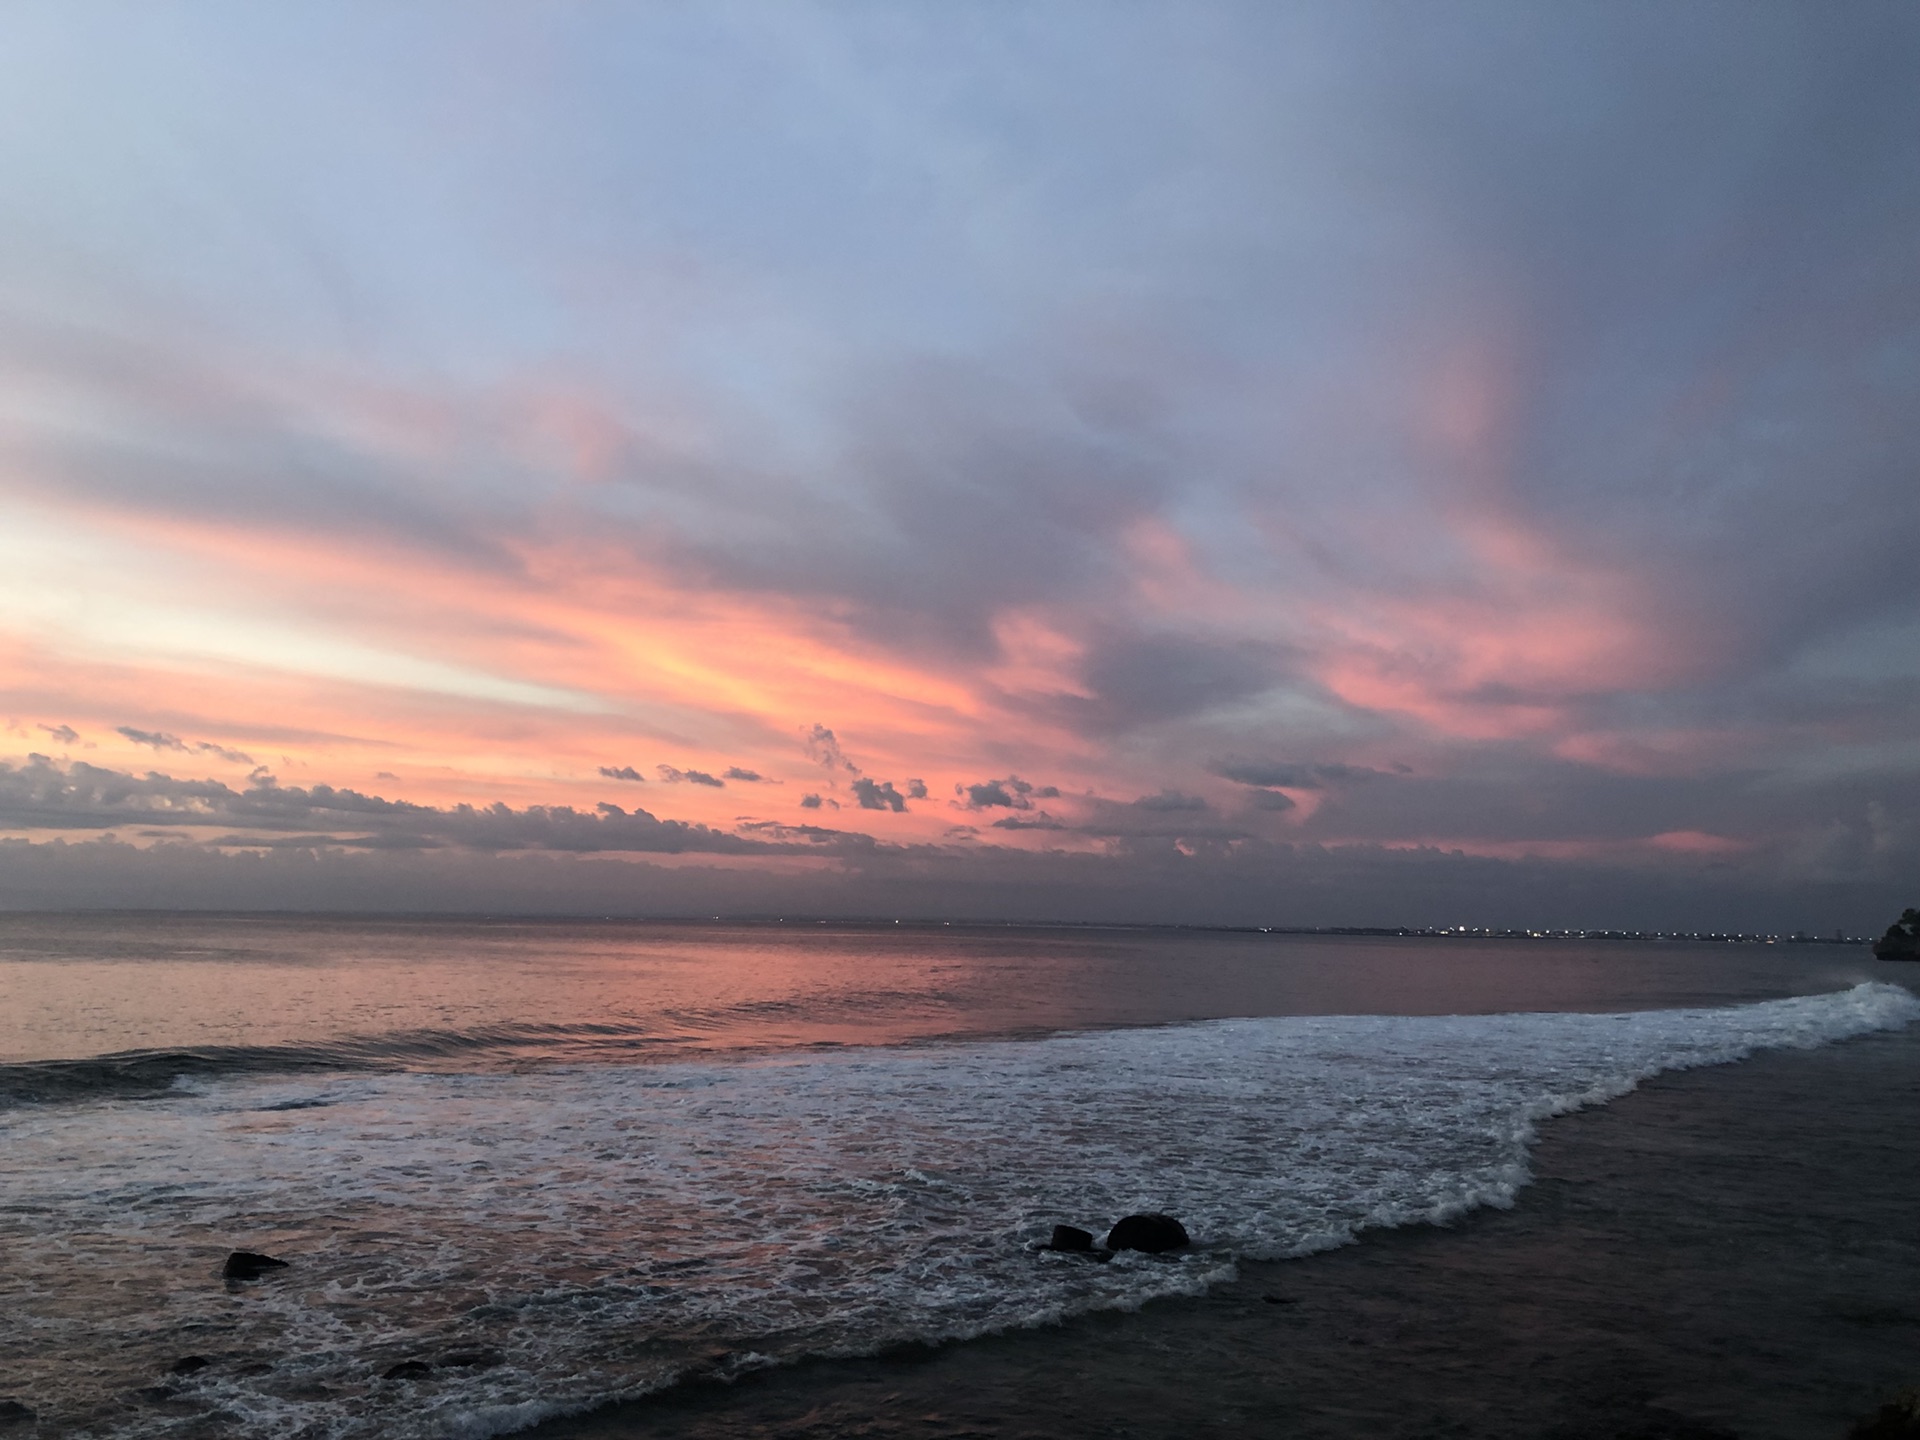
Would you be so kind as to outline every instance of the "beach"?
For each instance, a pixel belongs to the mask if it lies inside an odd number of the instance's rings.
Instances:
[[[1920,1032],[1912,1027],[1808,1050],[1773,1050],[1736,1064],[1662,1074],[1618,1101],[1548,1122],[1533,1155],[1534,1178],[1511,1209],[1481,1209],[1450,1225],[1371,1231],[1356,1245],[1295,1261],[1241,1265],[1239,1278],[1200,1297],[1159,1300],[1134,1313],[1085,1314],[1058,1326],[857,1360],[819,1361],[701,1384],[536,1429],[537,1440],[625,1440],[629,1437],[876,1437],[1050,1436],[1555,1437],[1560,1440],[1836,1439],[1902,1387],[1920,1384]]]

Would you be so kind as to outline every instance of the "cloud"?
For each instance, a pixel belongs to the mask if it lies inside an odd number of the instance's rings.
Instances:
[[[1022,832],[1051,832],[1069,841],[1065,849],[1004,848],[957,836],[946,845],[887,846],[862,833],[752,820],[731,835],[602,804],[590,814],[563,807],[427,806],[339,789],[142,776],[34,755],[23,765],[0,765],[0,829],[182,836],[149,850],[108,842],[0,840],[0,903],[240,907],[533,909],[585,913],[870,913],[1272,924],[1455,924],[1613,925],[1628,908],[1643,926],[1812,928],[1865,925],[1898,896],[1920,860],[1920,777],[1821,826],[1805,826],[1793,844],[1753,843],[1737,824],[1646,825],[1609,849],[1572,858],[1477,855],[1430,845],[1280,843],[1209,820],[1207,811],[1089,800],[1092,818],[1073,824],[1042,811],[1004,814],[992,829],[1014,846]],[[592,856],[704,853],[749,862],[725,874],[678,870],[662,880],[641,863],[612,863]],[[852,868],[798,878],[750,861],[756,857],[812,855]],[[580,870],[504,864],[516,854],[590,866]],[[1567,766],[1564,776],[1607,786],[1623,779]],[[353,854],[378,855],[385,870],[347,863]],[[275,868],[279,856],[300,856],[307,869]],[[229,863],[220,852],[253,854],[257,863]],[[1680,797],[1675,809],[1700,813],[1698,798]],[[1098,851],[1075,850],[1073,835],[1097,842]]]
[[[738,781],[745,783],[773,783],[767,781],[763,775],[755,771],[737,766],[731,766],[724,773],[724,779]]]
[[[906,797],[899,793],[891,781],[877,783],[865,776],[854,780],[851,787],[860,807],[867,810],[890,810],[897,813],[906,811]]]
[[[482,754],[515,803],[569,797],[547,758],[626,746],[589,718],[500,714],[497,690],[428,700],[359,666],[285,680],[328,643],[479,664],[525,690],[578,680],[666,753],[729,753],[742,763],[685,784],[785,773],[801,717],[831,714],[879,772],[1072,773],[1094,794],[1245,785],[1231,823],[1321,846],[1609,846],[1690,834],[1750,847],[1715,861],[1827,878],[1902,852],[1873,838],[1912,812],[1920,617],[1908,575],[1920,530],[1920,372],[1917,368],[1920,116],[1914,7],[1744,8],[1410,9],[1386,26],[1375,7],[1227,6],[1197,29],[1170,7],[1130,7],[1110,24],[1055,6],[1020,31],[928,6],[897,27],[845,6],[810,13],[807,54],[863,57],[828,79],[792,64],[788,29],[624,11],[563,36],[542,63],[439,89],[431,38],[381,37],[386,65],[353,69],[356,42],[285,57],[263,33],[190,18],[172,41],[192,63],[103,68],[49,45],[45,84],[19,94],[0,184],[37,222],[5,240],[8,291],[36,298],[0,323],[0,366],[24,396],[1,441],[0,585],[0,677],[26,713],[163,715],[174,729],[286,747],[279,764],[446,777],[447,756]],[[114,611],[133,635],[246,634],[270,612],[298,625],[229,667],[251,717],[135,643],[106,653],[29,618]],[[1082,833],[1179,842],[1219,815],[1079,799],[1050,807]],[[128,173],[115,126],[68,122],[132,108],[159,133],[196,135],[195,176]],[[710,180],[761,162],[776,132],[793,204],[728,205]],[[959,808],[1009,818],[1043,813],[1011,775],[959,788]],[[814,724],[815,811],[863,770]],[[378,227],[309,195],[314,175],[382,200]],[[423,145],[463,179],[461,205],[408,182]],[[249,762],[242,752],[127,727],[156,754]],[[605,85],[602,54],[645,56],[672,84]],[[497,145],[500,115],[549,123],[549,147]],[[71,556],[19,538],[42,509],[76,537]],[[362,124],[340,125],[286,97],[351,95]],[[1400,777],[1301,757],[1391,755],[1418,763]],[[418,361],[384,373],[339,359],[363,344]],[[264,226],[218,197],[243,193],[293,224]],[[1468,890],[1513,871],[1435,864]],[[730,75],[799,77],[743,97]],[[650,176],[647,206],[620,205],[631,174]],[[281,737],[353,728],[354,747]],[[1303,55],[1314,83],[1267,83]]]
[[[1309,764],[1253,761],[1217,761],[1207,767],[1212,774],[1249,786],[1297,789],[1319,789],[1326,785],[1359,782],[1383,777],[1389,773],[1367,767],[1336,763]]]
[[[1057,798],[1060,792],[1055,786],[1037,787],[1014,774],[1001,779],[993,779],[970,785],[955,785],[955,793],[965,797],[965,808],[972,810],[994,808],[1031,809],[1034,798]]]
[[[163,732],[148,732],[126,726],[119,726],[117,732],[134,743],[151,747],[157,750],[167,750],[188,752],[190,747],[176,736]]]
[[[1187,794],[1174,790],[1164,790],[1156,794],[1140,797],[1131,803],[1137,809],[1161,813],[1190,812],[1200,812],[1209,809],[1207,802],[1203,797]]]
[[[911,778],[907,783],[907,797],[913,799],[928,799],[928,789],[924,780],[919,778]]]
[[[776,821],[748,821],[741,825],[741,830],[782,842],[800,842],[813,847],[829,847],[841,854],[874,852],[881,845],[875,838],[860,832],[851,832],[811,825],[793,825]]]
[[[250,755],[209,742],[187,742],[170,733],[146,731],[127,726],[116,727],[116,732],[136,744],[150,747],[160,751],[173,751],[188,754],[211,754],[231,763],[251,765],[255,763]]]
[[[639,783],[645,783],[644,777],[631,765],[616,767],[604,766],[598,767],[598,772],[601,776],[615,780]]]
[[[991,822],[991,828],[1013,831],[1061,831],[1073,828],[1043,811],[1031,817],[1009,815]]]
[[[965,787],[963,792],[967,798],[967,808],[978,809],[997,807],[1023,807],[1029,803],[1024,798],[1002,781],[992,780]],[[963,788],[956,785],[956,791]]]
[[[685,783],[714,788],[724,788],[725,781],[707,772],[696,770],[684,770],[668,765],[662,764],[656,766],[656,773],[662,781],[669,783]]]
[[[829,771],[840,769],[851,775],[857,775],[861,773],[859,768],[846,758],[834,731],[816,722],[803,738],[803,745],[809,757]]]
[[[969,842],[930,851],[834,839],[789,838],[768,831],[765,844],[785,854],[834,858],[832,865],[785,870],[683,859],[668,867],[633,858],[550,851],[479,852],[446,846],[428,848],[139,846],[103,838],[81,842],[0,840],[0,905],[16,908],[160,908],[370,912],[477,911],[494,914],[882,916],[1267,926],[1512,924],[1563,927],[1606,926],[1632,908],[1649,928],[1877,931],[1911,899],[1905,877],[1841,876],[1788,893],[1765,865],[1664,854],[1655,864],[1506,860],[1422,847],[1275,845],[1253,841],[1183,850],[1172,844],[1126,844],[1091,854]]]
[[[233,833],[206,840],[208,846],[221,849],[311,850],[326,848],[341,848],[351,850],[390,850],[395,851],[439,849],[445,842],[418,834],[380,834],[351,835],[321,834],[269,835]],[[151,836],[156,832],[143,832]]]
[[[429,806],[368,795],[323,784],[306,787],[283,786],[263,774],[242,790],[216,780],[179,779],[155,772],[140,776],[74,761],[62,764],[35,754],[22,766],[0,763],[0,830],[109,830],[132,825],[183,830],[226,827],[218,843],[245,844],[240,829],[284,845],[288,836],[325,834],[327,843],[366,847],[450,847],[482,851],[551,850],[555,851],[746,854],[774,853],[759,841],[604,803],[591,813],[564,806]]]
[[[1170,634],[1132,634],[1111,630],[1092,641],[1081,672],[1091,694],[1087,699],[1065,698],[1056,704],[1093,734],[1108,734],[1183,719],[1258,696],[1289,674],[1278,649],[1270,644],[1247,641],[1221,641],[1202,636]]]
[[[865,645],[904,655],[979,662],[992,652],[994,617],[1001,608],[1100,595],[1122,577],[1106,544],[1172,488],[1164,463],[1140,438],[1130,415],[1090,424],[1052,384],[1022,385],[998,356],[956,354],[935,359],[918,343],[905,353],[860,356],[829,384],[827,421],[837,436],[833,477],[804,494],[754,485],[757,524],[687,527],[686,571],[756,592],[797,596],[826,607]]]
[[[1282,812],[1297,808],[1297,802],[1279,789],[1254,789],[1249,796],[1249,803],[1257,810],[1273,812]]]
[[[42,724],[37,727],[56,741],[65,744],[69,745],[79,742],[80,734],[69,725],[63,723],[56,727]]]

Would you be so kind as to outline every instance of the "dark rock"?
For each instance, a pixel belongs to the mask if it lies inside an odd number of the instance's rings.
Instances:
[[[29,1407],[13,1399],[0,1399],[0,1425],[7,1425],[31,1422],[37,1418],[36,1413]]]
[[[396,1364],[384,1371],[382,1378],[393,1380],[417,1378],[429,1374],[432,1367],[428,1363],[417,1360],[407,1360]]]
[[[176,1393],[172,1387],[167,1385],[155,1385],[136,1389],[133,1393],[137,1398],[152,1401],[163,1401],[173,1399]]]
[[[1648,1405],[1645,1419],[1627,1428],[1611,1431],[1622,1440],[1739,1440],[1737,1433],[1714,1422],[1680,1414],[1656,1405]]]
[[[1117,1251],[1130,1249],[1155,1254],[1189,1246],[1190,1239],[1182,1224],[1173,1217],[1156,1213],[1129,1215],[1116,1223],[1106,1238],[1106,1248]]]
[[[1856,1423],[1848,1433],[1850,1440],[1920,1440],[1920,1389],[1908,1389],[1900,1394],[1869,1416]]]
[[[199,1355],[188,1355],[176,1361],[170,1368],[169,1373],[176,1375],[190,1375],[208,1367],[212,1363],[207,1357]]]
[[[222,1277],[229,1280],[249,1280],[258,1278],[270,1270],[288,1267],[288,1262],[254,1252],[236,1251],[230,1254],[223,1267]]]
[[[1055,1225],[1050,1241],[1044,1248],[1053,1251],[1080,1253],[1090,1253],[1094,1247],[1094,1236],[1086,1230],[1066,1225]]]
[[[1899,920],[1889,927],[1884,936],[1872,944],[1872,952],[1877,958],[1888,960],[1920,960],[1920,910],[1910,908],[1905,910]]]

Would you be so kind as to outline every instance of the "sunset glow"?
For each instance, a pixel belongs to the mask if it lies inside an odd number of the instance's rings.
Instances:
[[[11,906],[183,902],[238,907],[574,910],[979,914],[1265,923],[1509,923],[1536,901],[1558,924],[1718,924],[1759,903],[1782,924],[1864,923],[1920,870],[1920,482],[1920,175],[1911,77],[1861,83],[1837,59],[1878,46],[1873,23],[1805,30],[1791,8],[1747,16],[1749,51],[1709,106],[1684,80],[1720,42],[1702,16],[1580,9],[1504,27],[1367,7],[1106,10],[1089,34],[1070,12],[830,8],[485,10],[424,6],[390,17],[296,9],[18,10],[0,23],[0,724],[0,900]],[[1485,43],[1514,62],[1436,93],[1423,67]],[[1556,109],[1573,90],[1640,97],[1580,129]],[[1629,17],[1646,45],[1597,43]]]

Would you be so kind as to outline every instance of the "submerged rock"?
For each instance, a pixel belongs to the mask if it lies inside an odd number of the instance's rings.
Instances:
[[[11,1398],[0,1399],[0,1425],[7,1425],[31,1422],[37,1418],[36,1412],[29,1407]]]
[[[288,1267],[288,1262],[254,1252],[236,1251],[230,1254],[223,1267],[222,1277],[229,1280],[249,1280],[257,1278],[271,1270]]]
[[[712,1380],[727,1380],[731,1378],[737,1355],[734,1350],[716,1348],[691,1361],[682,1372],[682,1379],[689,1381]]]
[[[416,1378],[429,1374],[432,1368],[428,1363],[418,1360],[406,1360],[393,1365],[383,1372],[382,1378],[391,1380]]]
[[[443,1356],[439,1363],[444,1367],[470,1369],[492,1368],[504,1363],[504,1355],[497,1350],[482,1349],[456,1352]]]
[[[176,1361],[169,1369],[169,1373],[175,1375],[190,1375],[208,1367],[212,1363],[207,1357],[199,1355],[188,1355]]]
[[[1074,1226],[1056,1225],[1053,1229],[1050,1241],[1043,1248],[1054,1251],[1077,1253],[1092,1253],[1094,1246],[1094,1236],[1089,1232]]]
[[[1106,1248],[1116,1251],[1130,1249],[1155,1254],[1187,1247],[1191,1241],[1181,1222],[1170,1216],[1157,1213],[1127,1215],[1115,1224],[1106,1238]]]

